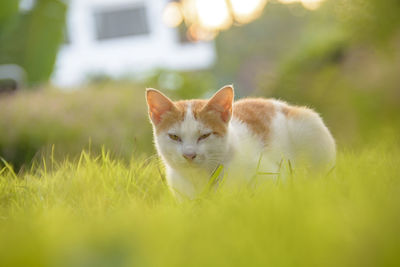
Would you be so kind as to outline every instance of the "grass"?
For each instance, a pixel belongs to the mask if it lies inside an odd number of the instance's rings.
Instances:
[[[83,151],[80,158],[61,162],[50,159],[17,174],[7,165],[0,169],[0,266],[7,266],[350,266],[399,266],[400,233],[398,229],[400,222],[400,149],[395,145],[370,146],[359,152],[340,151],[335,171],[327,177],[317,177],[295,172],[292,178],[284,182],[271,182],[251,191],[232,192],[222,188],[215,193],[197,200],[176,203],[164,182],[163,172],[157,159],[134,157],[127,163],[114,158],[104,151],[98,156]]]

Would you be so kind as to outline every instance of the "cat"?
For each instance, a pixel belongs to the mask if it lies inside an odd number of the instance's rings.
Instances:
[[[311,168],[319,169],[333,167],[336,156],[336,147],[334,139],[318,114],[312,110],[305,107],[291,106],[284,102],[275,99],[251,98],[244,99],[234,102],[234,87],[228,84],[218,91],[208,100],[195,99],[174,102],[159,91],[154,89],[146,89],[146,97],[150,120],[153,126],[154,140],[157,151],[165,166],[167,183],[173,193],[179,198],[195,198],[204,191],[209,184],[213,172],[222,165],[224,169],[224,185],[246,185],[260,171],[278,175],[283,173],[282,162],[287,162],[291,169],[301,162],[308,162]]]

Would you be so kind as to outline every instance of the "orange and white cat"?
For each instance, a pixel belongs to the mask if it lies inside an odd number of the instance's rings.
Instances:
[[[224,166],[225,177],[224,184],[239,185],[248,184],[258,171],[276,173],[282,172],[282,161],[289,161],[292,166],[305,159],[314,167],[333,167],[336,152],[334,139],[318,114],[308,108],[302,107],[290,106],[284,102],[272,99],[254,98],[244,99],[234,102],[234,91],[232,86],[226,86],[221,89],[209,100],[183,100],[174,102],[160,92],[154,89],[147,89],[146,95],[150,118],[153,125],[154,140],[158,153],[165,164],[167,181],[169,186],[175,195],[193,198],[203,191],[208,184],[211,174],[220,165]]]

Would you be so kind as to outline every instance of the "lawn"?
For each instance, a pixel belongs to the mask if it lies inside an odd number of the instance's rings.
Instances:
[[[317,176],[294,170],[294,175],[285,181],[270,181],[254,190],[243,189],[239,192],[233,192],[221,187],[218,191],[195,200],[176,203],[165,184],[162,166],[156,157],[133,156],[130,161],[123,161],[104,150],[100,153],[82,152],[81,156],[74,159],[58,160],[51,157],[15,174],[5,161],[0,166],[0,266],[400,266],[400,206],[400,151],[398,143],[386,141],[367,145],[361,150],[340,149],[336,167],[328,176]]]

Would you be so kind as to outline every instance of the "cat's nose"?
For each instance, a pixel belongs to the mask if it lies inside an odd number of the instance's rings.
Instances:
[[[197,154],[195,153],[184,153],[183,156],[185,158],[190,161],[192,161],[195,157],[196,159]]]

